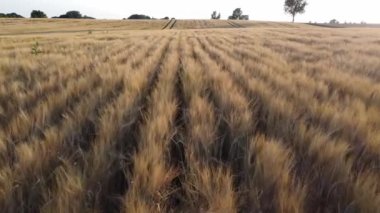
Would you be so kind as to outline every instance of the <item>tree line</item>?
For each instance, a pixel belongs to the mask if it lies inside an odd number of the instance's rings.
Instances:
[[[0,18],[24,18],[24,17],[18,14],[14,13],[10,13],[6,14],[4,13],[0,13]]]
[[[82,14],[78,11],[68,11],[67,13],[59,16],[53,17],[51,18],[61,18],[76,19],[95,19],[95,18],[88,16],[84,15],[83,17]]]
[[[284,11],[292,16],[293,23],[297,14],[301,14],[305,12],[305,8],[307,4],[306,0],[285,0]],[[54,18],[58,18],[79,19],[93,19],[95,18],[84,15],[84,16],[78,11],[68,11],[67,13],[59,16],[51,17]],[[242,8],[236,8],[233,12],[231,16],[228,17],[228,19],[235,20],[249,20],[249,16],[243,14]],[[30,17],[33,18],[47,18],[47,15],[43,11],[37,10],[32,10]],[[0,13],[0,18],[25,18],[19,14],[13,13],[7,13],[9,14]],[[156,19],[149,16],[140,14],[133,14],[127,19]],[[221,14],[214,10],[211,16],[211,19],[221,19]],[[169,19],[169,17],[166,17],[162,19]]]
[[[57,18],[76,19],[95,19],[95,18],[85,15],[84,16],[78,11],[69,11],[59,16],[55,16],[51,18]],[[39,10],[33,10],[31,13],[30,18],[48,18],[46,14],[43,11]],[[16,13],[7,13],[9,14],[0,13],[0,18],[24,18],[24,17]],[[139,14],[134,14],[130,16],[129,15],[128,19],[157,19],[155,18],[151,18],[150,16]],[[161,19],[170,19],[169,17],[165,17]]]
[[[95,18],[85,15],[84,16],[78,11],[68,11],[68,12],[59,16],[55,16],[51,18],[61,18],[78,19],[93,19]],[[46,14],[43,11],[39,10],[33,10],[31,13],[30,18],[48,18]],[[0,13],[0,18],[24,18],[24,17],[16,13],[10,13],[6,14],[4,13]]]
[[[157,20],[157,18],[151,17],[146,15],[140,14],[134,14],[130,16],[129,15],[128,19],[146,19]],[[163,20],[167,20],[171,19],[167,16],[163,18],[160,19]],[[126,18],[122,19],[125,20],[126,20]]]

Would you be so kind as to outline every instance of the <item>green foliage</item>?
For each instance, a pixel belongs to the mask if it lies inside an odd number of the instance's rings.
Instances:
[[[31,13],[31,18],[47,18],[47,16],[43,11],[37,10],[33,10]]]
[[[228,19],[240,19],[240,16],[243,15],[243,11],[239,8],[237,8],[232,12],[232,16],[228,17]]]
[[[242,8],[236,8],[233,12],[232,18],[233,17],[235,19],[239,19],[242,15],[243,13],[241,9]]]
[[[78,11],[68,11],[66,14],[58,16],[60,17],[58,18],[65,18],[76,19],[80,19],[82,18],[82,14]]]
[[[31,54],[33,55],[37,55],[43,52],[41,50],[39,47],[39,43],[37,42],[34,44],[33,45],[31,50]]]
[[[331,19],[329,23],[332,24],[339,24],[339,21],[335,19],[332,19],[332,21]]]
[[[243,10],[242,12],[241,8],[236,8],[233,12],[232,16],[229,16],[228,19],[235,20],[248,20],[249,18],[249,16],[247,15],[243,15]]]
[[[145,15],[139,14],[134,14],[129,17],[127,18],[130,19],[151,19],[151,17]]]
[[[220,19],[221,18],[221,14],[219,13],[216,12],[218,11],[213,11],[212,16],[211,14],[211,19]]]
[[[292,21],[294,22],[294,21],[296,14],[301,14],[305,12],[305,8],[307,5],[307,4],[306,0],[285,0],[285,3],[284,8],[285,12],[291,14],[293,19]]]
[[[95,18],[85,15],[81,18],[84,19],[95,19]]]
[[[69,11],[65,14],[61,15],[58,17],[51,17],[54,18],[59,18],[74,19],[96,19],[94,18],[86,15],[82,16],[82,14],[78,11]]]
[[[7,13],[9,14],[0,13],[0,18],[24,18],[24,17],[16,13]]]

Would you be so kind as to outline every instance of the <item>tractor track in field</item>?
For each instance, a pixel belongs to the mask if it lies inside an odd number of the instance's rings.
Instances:
[[[170,20],[166,23],[162,29],[163,30],[164,30],[169,26],[172,21],[172,19]]]
[[[175,25],[177,21],[177,20],[174,19],[174,20],[171,26],[170,25],[170,29],[174,29],[173,28]]]
[[[227,19],[227,23],[229,24],[234,28],[243,28],[245,27],[232,21],[228,21]]]
[[[173,18],[169,21],[168,21],[162,29],[162,30],[173,29],[173,28],[175,25],[177,21],[177,20]]]

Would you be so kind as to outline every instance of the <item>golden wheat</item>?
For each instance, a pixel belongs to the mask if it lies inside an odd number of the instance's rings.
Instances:
[[[379,212],[380,200],[380,48],[380,31],[376,29],[330,29],[300,24],[212,20],[101,21],[89,20],[25,20],[1,19],[0,25],[0,208],[5,212],[285,212]]]

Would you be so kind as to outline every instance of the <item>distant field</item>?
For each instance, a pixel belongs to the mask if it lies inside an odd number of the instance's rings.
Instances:
[[[308,23],[309,25],[314,26],[322,27],[333,28],[380,28],[380,24],[338,24],[320,23]]]
[[[310,27],[310,26],[303,24],[284,23],[276,22],[268,22],[250,21],[228,20],[177,20],[175,25],[174,25],[173,29],[197,29],[220,28],[291,28]]]
[[[135,20],[91,20],[49,19],[0,19],[0,35],[36,34],[47,33],[69,33],[93,31],[112,31],[135,30],[150,30],[173,29],[193,29],[216,28],[262,27],[266,28],[275,27],[310,27],[309,25],[301,24],[280,23],[272,22],[241,21],[213,20]]]
[[[51,33],[74,32],[87,31],[91,30],[96,31],[109,31],[132,30],[161,29],[165,24],[168,20],[161,20],[149,21],[143,20],[131,21],[109,20],[101,20],[59,19],[0,19],[0,35],[26,34],[41,33]]]
[[[380,29],[334,29],[295,24],[265,22],[173,20],[169,21],[102,21],[12,20],[0,20],[0,34],[15,34],[0,37],[0,209],[5,212],[286,212],[379,212],[380,200]],[[222,29],[191,29],[216,27]]]

